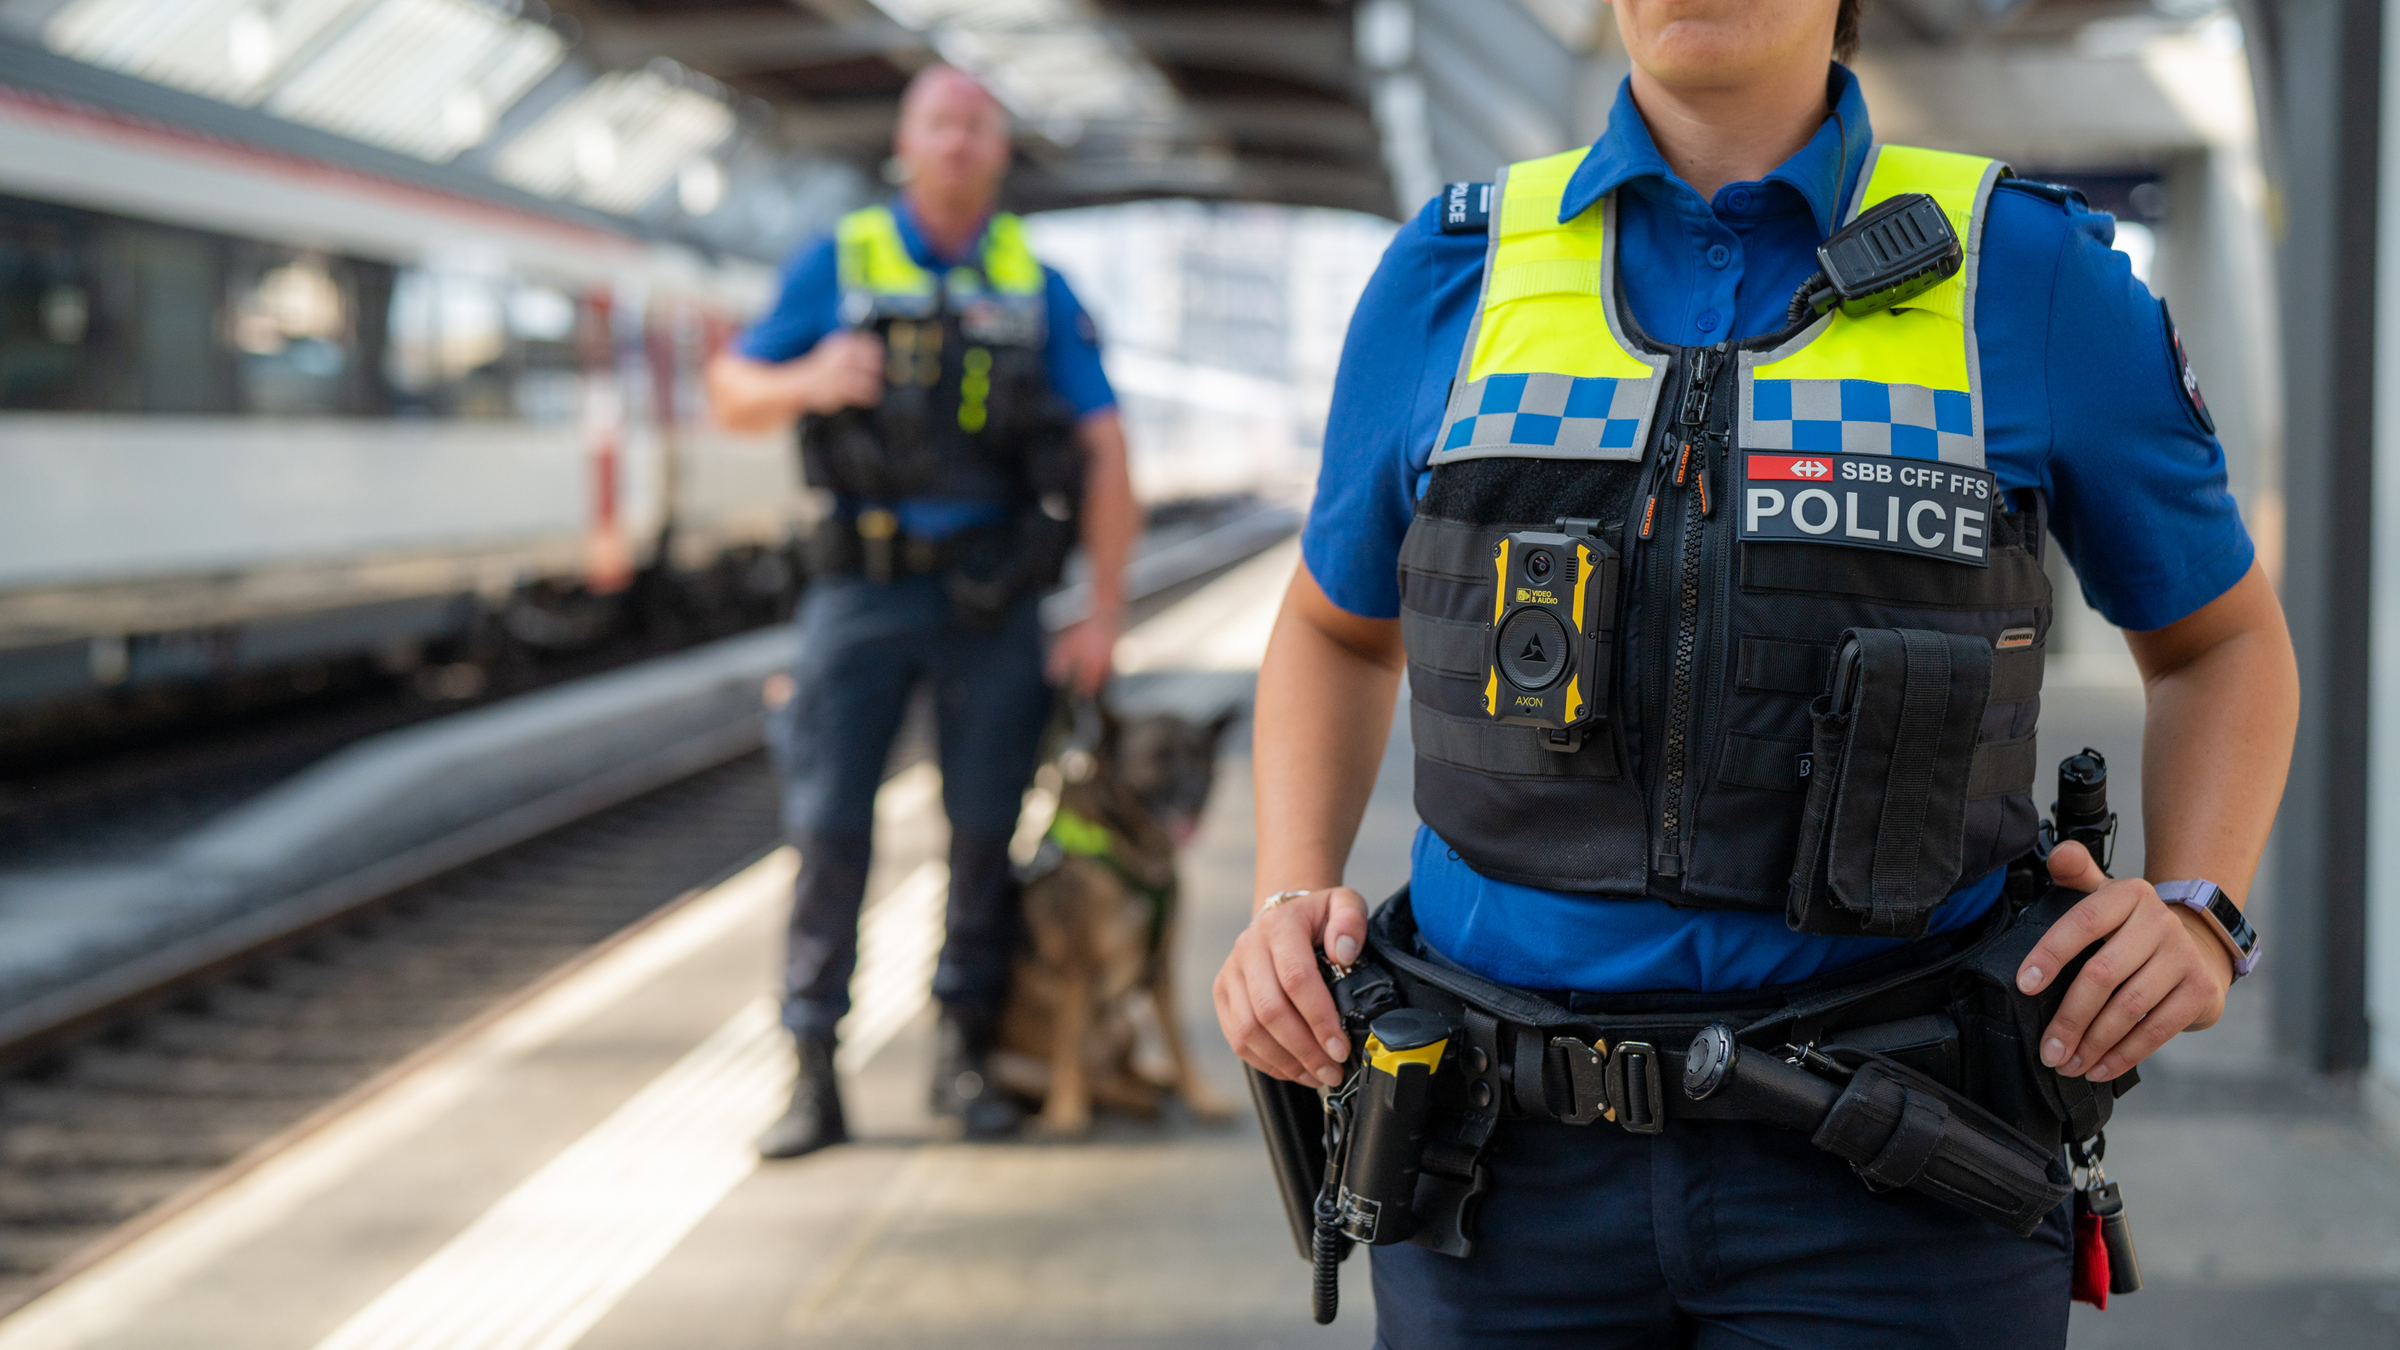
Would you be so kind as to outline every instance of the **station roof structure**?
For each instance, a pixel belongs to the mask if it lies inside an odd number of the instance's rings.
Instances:
[[[879,187],[901,88],[923,64],[945,59],[978,72],[1011,109],[1019,130],[1010,204],[1028,210],[1160,197],[1254,201],[1399,214],[1451,179],[1488,177],[1495,165],[1583,143],[1600,129],[1625,65],[1604,0],[548,0],[0,0],[0,45],[147,83],[249,117],[270,142],[282,125],[341,139],[371,158],[720,251],[769,259]],[[2087,79],[2111,32],[2173,31],[2216,9],[2216,0],[1870,0],[1862,74],[1901,111],[1888,128],[1935,142],[1981,138],[1992,152],[2115,157],[2190,136],[2144,81]]]

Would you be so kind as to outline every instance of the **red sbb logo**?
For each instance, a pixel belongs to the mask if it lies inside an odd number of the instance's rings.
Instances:
[[[1826,459],[1803,456],[1777,456],[1752,454],[1748,460],[1747,478],[1751,480],[1815,481],[1829,480],[1833,475],[1832,465]]]

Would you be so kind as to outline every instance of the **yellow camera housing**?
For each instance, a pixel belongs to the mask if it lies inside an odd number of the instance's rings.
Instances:
[[[1486,714],[1503,723],[1542,728],[1546,747],[1569,754],[1580,748],[1583,729],[1600,718],[1607,703],[1619,569],[1618,551],[1598,537],[1591,522],[1561,520],[1559,532],[1525,531],[1504,536],[1494,548],[1495,603],[1486,639],[1487,671],[1484,699]]]

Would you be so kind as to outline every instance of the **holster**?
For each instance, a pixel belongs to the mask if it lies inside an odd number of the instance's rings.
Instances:
[[[1896,1065],[1871,1060],[1856,1068],[1846,1087],[1810,1137],[1815,1146],[1846,1159],[1872,1190],[1911,1189],[1992,1221],[2022,1236],[2031,1234],[2071,1191],[2049,1177],[2055,1149],[2047,1151],[1962,1096]]]

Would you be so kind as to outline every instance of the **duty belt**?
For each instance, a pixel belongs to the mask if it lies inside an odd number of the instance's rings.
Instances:
[[[827,576],[860,573],[881,584],[902,576],[933,574],[947,569],[955,559],[956,547],[954,539],[934,539],[902,531],[896,513],[886,508],[872,507],[859,510],[854,516],[838,515],[827,518],[812,537],[811,572]]]
[[[1937,1015],[1953,1000],[1947,977],[1954,966],[2007,921],[1999,912],[1974,929],[1929,939],[1845,970],[1836,977],[1759,994],[1626,996],[1611,1002],[1667,1004],[1652,1011],[1580,1012],[1539,992],[1517,989],[1483,979],[1420,947],[1404,893],[1377,911],[1368,943],[1408,1006],[1454,1005],[1468,1034],[1463,1066],[1470,1076],[1469,1105],[1504,1118],[1546,1119],[1574,1125],[1613,1124],[1632,1133],[1657,1134],[1673,1119],[1722,1120],[1747,1118],[1721,1102],[1689,1099],[1679,1090],[1686,1049],[1703,1028],[1720,1021],[1746,1030],[1786,1021],[1797,1044],[1812,1045],[1838,1036],[1827,1025],[1896,1024]]]
[[[1872,1189],[1912,1188],[2023,1233],[2031,1231],[2070,1192],[2051,1172],[2062,1143],[2092,1139],[2136,1074],[2101,1086],[2043,1069],[2028,1052],[2076,972],[2072,964],[2040,999],[2014,989],[2016,964],[2077,895],[2056,891],[2029,905],[2002,904],[1983,923],[1879,956],[1824,980],[1740,994],[1668,993],[1560,998],[1489,982],[1443,959],[1419,942],[1403,891],[1370,921],[1367,953],[1332,989],[1354,1043],[1373,1045],[1367,1029],[1396,1009],[1421,1010],[1453,1028],[1456,1044],[1443,1057],[1459,1077],[1434,1074],[1407,1240],[1452,1255],[1471,1255],[1473,1214],[1488,1183],[1482,1161],[1501,1119],[1536,1119],[1655,1135],[1684,1120],[1752,1121],[1805,1130],[1815,1145],[1846,1160]]]

